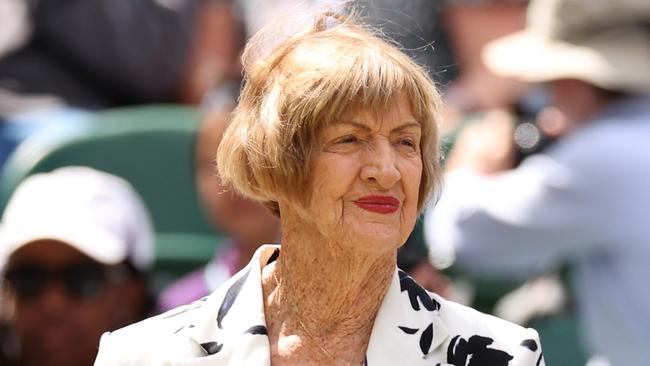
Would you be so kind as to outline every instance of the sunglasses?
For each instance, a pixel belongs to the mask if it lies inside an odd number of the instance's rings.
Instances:
[[[41,296],[51,282],[56,281],[62,284],[66,294],[69,298],[77,300],[84,300],[96,297],[103,291],[108,281],[112,280],[117,282],[127,276],[127,270],[121,266],[109,267],[93,263],[78,263],[56,268],[48,268],[43,266],[25,265],[10,269],[6,272],[5,277],[11,290],[19,297],[24,300],[33,300]]]

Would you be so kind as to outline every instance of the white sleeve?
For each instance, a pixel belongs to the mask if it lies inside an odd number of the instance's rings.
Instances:
[[[484,176],[462,169],[446,174],[442,195],[435,208],[429,209],[425,218],[425,237],[434,254],[437,247],[450,247],[454,249],[457,265],[476,272],[529,275],[547,268],[598,242],[592,222],[600,222],[594,217],[601,214],[593,204],[591,196],[595,190],[591,181],[573,167],[563,166],[546,155],[529,157],[518,169],[491,176]]]
[[[111,345],[112,338],[110,337],[111,333],[108,332],[103,334],[101,338],[100,343],[98,354],[95,361],[94,366],[125,366],[126,362],[120,360],[120,355],[122,354],[119,349]]]

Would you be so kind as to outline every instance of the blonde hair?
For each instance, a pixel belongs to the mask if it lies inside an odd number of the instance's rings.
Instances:
[[[258,48],[257,40],[264,38],[257,35],[247,44],[243,57],[244,71],[244,86],[230,125],[226,131],[217,153],[218,171],[223,182],[232,186],[244,196],[263,202],[278,215],[278,200],[283,199],[295,202],[305,202],[308,196],[311,154],[319,131],[322,127],[358,109],[379,111],[386,108],[400,93],[405,92],[410,101],[414,117],[420,122],[422,131],[421,148],[423,167],[417,209],[422,209],[438,184],[440,176],[437,121],[439,117],[440,97],[433,83],[425,71],[397,48],[346,16],[324,12],[317,20],[313,28],[287,39],[265,57],[251,59]]]

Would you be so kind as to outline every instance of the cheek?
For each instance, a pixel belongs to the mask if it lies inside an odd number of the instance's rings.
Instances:
[[[215,192],[221,188],[218,184],[218,180],[213,176],[205,172],[199,172],[196,177],[196,182],[199,198],[205,206],[213,200]]]
[[[230,190],[226,191],[221,190],[217,191],[215,186],[215,190],[210,195],[210,204],[213,210],[214,210],[213,214],[217,217],[230,212],[236,212],[241,208],[240,204],[243,200]]]
[[[13,314],[13,325],[18,334],[24,334],[28,332],[33,328],[38,327],[42,320],[41,318],[42,310],[40,307],[34,306],[30,304],[25,304],[19,301],[15,301],[15,310]]]
[[[321,159],[318,164],[314,164],[314,172],[311,187],[312,203],[319,204],[330,204],[334,201],[340,201],[342,197],[346,192],[346,188],[350,179],[347,173],[347,169],[343,163],[337,161],[337,159]]]
[[[349,193],[354,184],[356,177],[350,161],[334,153],[333,155],[319,158],[313,165],[313,172],[310,187],[310,216],[320,223],[335,223],[340,221],[344,213],[345,196]]]
[[[45,323],[53,323],[63,322],[68,335],[74,337],[77,341],[88,338],[93,339],[97,339],[105,331],[112,329],[114,324],[112,320],[112,316],[120,306],[124,306],[123,301],[103,295],[96,299],[78,302],[72,301],[65,305],[67,309],[63,312],[57,312],[57,319],[53,321],[50,314],[41,306],[37,304],[16,304],[21,309],[16,311],[14,325],[18,334],[26,339],[30,339],[41,334]]]
[[[412,204],[417,205],[420,187],[422,176],[422,162],[418,159],[413,161],[407,161],[404,165],[402,176],[403,183],[406,197],[409,205]]]

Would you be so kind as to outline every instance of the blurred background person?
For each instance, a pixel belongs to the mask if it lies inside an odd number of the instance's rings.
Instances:
[[[234,0],[234,3],[244,21],[244,25],[246,38],[250,38],[263,28],[272,24],[273,28],[277,28],[279,31],[269,32],[274,36],[281,36],[285,38],[301,30],[306,25],[313,21],[313,15],[326,8],[336,11],[340,11],[346,8],[353,1],[347,0],[277,0],[273,1],[263,0]],[[265,41],[271,41],[275,44],[282,40],[270,37]],[[266,47],[266,45],[261,45],[261,47]]]
[[[69,0],[64,2],[53,0],[10,0],[0,8],[0,24],[8,24],[0,30],[0,166],[17,144],[29,135],[42,128],[59,129],[81,129],[89,112],[124,105],[179,102],[197,104],[208,90],[238,73],[237,58],[242,41],[240,25],[229,0],[218,1],[191,0],[177,1],[155,0],[138,0],[122,2],[107,0]]]
[[[514,170],[515,159],[512,121],[497,115],[462,130],[446,163],[445,185],[440,202],[426,216],[426,237],[432,247],[450,245],[455,248],[456,262],[459,267],[477,274],[530,276],[568,263],[584,336],[591,352],[605,356],[612,365],[645,365],[650,357],[645,343],[650,337],[650,294],[645,280],[650,274],[645,258],[650,255],[650,228],[647,224],[650,202],[647,188],[650,176],[650,2],[642,0],[600,1],[596,0],[541,0],[530,3],[526,30],[505,37],[488,45],[483,54],[487,66],[496,74],[534,83],[544,83],[551,97],[551,106],[541,113],[537,122],[555,141],[541,153],[529,156]]]
[[[520,102],[520,99],[527,97],[528,86],[520,81],[503,77],[486,68],[481,59],[481,51],[488,42],[500,37],[524,28],[526,8],[529,0],[442,0],[440,23],[447,36],[449,47],[453,55],[453,79],[444,90],[446,120],[443,125],[445,132],[449,131],[470,113],[513,105]]]
[[[10,328],[10,319],[13,313],[12,302],[9,297],[9,290],[4,278],[0,277],[0,365],[7,366],[16,366],[18,350],[16,338]],[[0,243],[3,243],[3,231],[1,221],[0,224]]]
[[[433,79],[440,85],[445,103],[445,119],[442,123],[443,132],[450,132],[459,121],[467,117],[466,114],[491,108],[507,106],[515,103],[526,89],[526,85],[516,80],[501,77],[488,70],[481,61],[480,53],[483,46],[490,41],[523,28],[527,0],[359,0],[354,2],[365,13],[372,24],[381,28],[382,32],[398,43],[408,55],[426,67]]]
[[[5,350],[17,352],[10,355],[17,366],[90,366],[95,356],[101,334],[137,321],[150,314],[151,303],[147,287],[147,277],[153,262],[153,231],[148,214],[139,197],[127,182],[117,177],[85,167],[66,167],[47,173],[36,174],[26,179],[14,193],[3,215],[3,235],[0,244],[0,267],[7,297],[2,299],[9,332],[0,342]]]
[[[217,149],[228,123],[230,105],[223,108],[210,107],[203,118],[196,142],[195,176],[200,202],[205,214],[216,229],[227,236],[218,248],[213,259],[205,266],[183,277],[163,290],[159,297],[157,309],[160,312],[194,301],[211,293],[248,263],[256,249],[263,243],[274,243],[280,241],[280,224],[278,218],[261,204],[245,198],[223,186],[216,172],[215,160]]]

